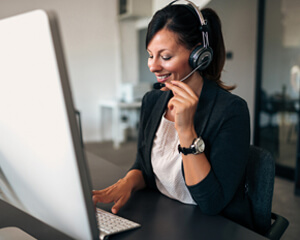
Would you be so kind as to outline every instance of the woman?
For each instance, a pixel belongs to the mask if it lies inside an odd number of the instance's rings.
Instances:
[[[225,60],[225,51],[219,18],[213,10],[204,8],[201,12],[208,26],[203,25],[193,5],[184,5],[170,4],[155,14],[148,27],[146,45],[149,56],[148,64],[150,71],[156,75],[157,81],[165,85],[159,90],[153,90],[145,95],[142,102],[137,156],[134,165],[124,178],[106,189],[93,192],[94,202],[115,202],[111,212],[116,213],[128,200],[132,192],[147,187],[155,188],[167,196],[184,203],[198,205],[203,213],[212,215],[221,214],[245,226],[252,228],[251,214],[248,200],[244,194],[244,175],[247,161],[250,138],[250,131],[249,114],[246,102],[241,98],[230,93],[234,87],[225,86],[220,79]],[[196,47],[212,48],[213,57],[209,65],[196,71],[183,82],[178,81],[191,73],[194,68],[189,62],[190,56]],[[202,65],[207,65],[207,57]]]

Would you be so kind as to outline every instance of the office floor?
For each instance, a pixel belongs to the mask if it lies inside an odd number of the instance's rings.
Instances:
[[[277,177],[275,179],[273,201],[272,211],[277,213],[285,217],[289,220],[290,224],[288,228],[281,239],[284,240],[298,240],[300,235],[300,196],[294,196],[294,183],[291,181]],[[94,154],[114,163],[126,170],[131,166],[135,159],[136,149],[136,144],[133,140],[129,142],[123,143],[119,149],[114,149],[112,143],[113,142],[93,142],[85,143],[85,150],[90,153]]]

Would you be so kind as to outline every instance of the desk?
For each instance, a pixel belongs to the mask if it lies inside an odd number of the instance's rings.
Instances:
[[[170,199],[153,190],[147,189],[134,193],[129,202],[120,210],[119,215],[140,223],[142,227],[138,229],[123,233],[118,234],[110,237],[110,240],[162,240],[166,239],[179,240],[187,239],[190,240],[196,239],[223,240],[261,240],[267,239],[243,227],[220,216],[207,216],[202,214],[198,207],[182,204],[176,201]],[[125,171],[115,165],[100,158],[92,154],[87,153],[87,157],[94,189],[102,188],[111,184],[124,175]],[[10,219],[14,219],[18,217],[23,226],[39,229],[40,232],[47,233],[48,239],[67,239],[64,235],[0,200],[0,210],[1,208],[0,220],[1,226],[9,226]],[[111,204],[106,205],[100,204],[103,209],[110,210]]]
[[[139,110],[141,106],[141,102],[134,102],[128,103],[124,102],[120,102],[116,100],[104,100],[100,102],[100,125],[101,137],[103,136],[105,129],[106,125],[104,121],[104,109],[107,108],[112,110],[112,137],[115,149],[119,147],[124,138],[121,126],[121,111],[124,110]]]
[[[161,195],[160,193],[149,189],[134,193],[130,201],[119,213],[119,215],[135,221],[143,226],[139,229],[119,234],[111,237],[111,240],[136,240],[140,239],[145,240],[163,239],[182,240],[194,240],[198,239],[221,240],[252,240],[267,239],[220,216],[208,216],[201,214],[199,207],[193,206],[185,205]]]

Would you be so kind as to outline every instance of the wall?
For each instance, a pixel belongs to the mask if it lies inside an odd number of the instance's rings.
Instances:
[[[171,2],[173,1],[169,0],[153,0],[153,2],[152,6],[153,12],[157,11],[158,9],[162,8]],[[205,5],[211,1],[211,0],[191,0],[193,3],[201,8]],[[184,1],[178,1],[179,5],[180,4],[184,3]],[[212,0],[214,1],[221,1],[219,0]]]
[[[116,84],[119,80],[120,76],[119,65],[119,34],[117,26],[116,9],[116,1],[92,0],[25,0],[1,0],[0,15],[0,19],[13,15],[39,8],[55,11],[59,18],[61,34],[63,39],[64,50],[73,94],[73,98],[77,109],[81,111],[83,130],[83,136],[85,141],[99,140],[99,113],[98,106],[100,99],[113,98],[116,94]]]

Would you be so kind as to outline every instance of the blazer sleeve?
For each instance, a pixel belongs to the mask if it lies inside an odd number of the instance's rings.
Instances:
[[[216,104],[207,127],[207,132],[204,140],[207,146],[205,153],[211,165],[211,170],[204,180],[193,186],[187,186],[191,194],[203,213],[213,215],[218,214],[227,206],[234,196],[243,179],[248,157],[248,153],[250,141],[250,124],[248,107],[245,101],[239,97],[235,96],[232,101],[227,101],[227,103]]]

